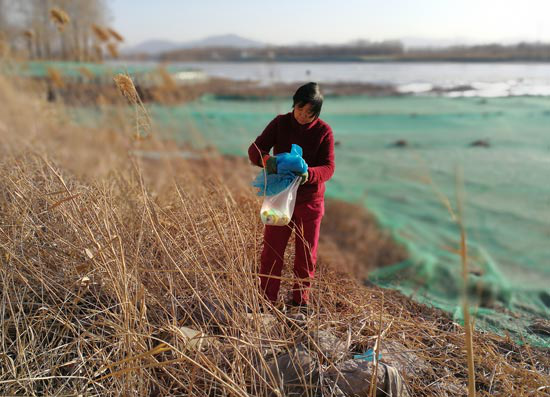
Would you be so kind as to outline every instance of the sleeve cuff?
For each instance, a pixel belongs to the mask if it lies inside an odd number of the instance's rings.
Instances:
[[[270,156],[271,155],[267,154],[263,156],[262,155],[261,163],[262,161],[262,165],[265,169],[267,161],[268,160]]]

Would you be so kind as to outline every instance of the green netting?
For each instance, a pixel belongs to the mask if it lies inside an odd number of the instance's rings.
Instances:
[[[111,79],[113,75],[120,73],[127,73],[133,76],[146,74],[158,70],[158,64],[137,64],[121,65],[111,64],[63,61],[28,61],[30,62],[14,63],[10,69],[15,74],[26,77],[43,77],[47,76],[49,67],[58,71],[63,77],[82,78],[82,69],[84,68],[98,78],[106,78]],[[166,70],[171,73],[189,70],[189,68],[175,65],[167,65]]]
[[[464,221],[468,235],[469,261],[474,273],[470,275],[470,294],[477,317],[476,327],[502,333],[506,331],[537,345],[550,347],[550,338],[528,332],[528,326],[535,317],[550,318],[550,243],[550,187],[547,182],[550,163],[550,98],[521,97],[490,99],[468,98],[455,99],[430,97],[339,97],[326,100],[321,117],[333,127],[338,145],[336,149],[336,174],[327,186],[327,195],[350,201],[360,202],[377,215],[380,222],[409,248],[410,260],[374,272],[371,279],[383,286],[398,289],[420,301],[434,305],[454,314],[457,321],[463,320],[460,310],[461,273],[460,258],[455,251],[459,248],[460,233],[450,211],[456,212],[457,172],[464,174],[464,184],[457,184],[464,195]],[[252,101],[218,100],[211,96],[194,103],[176,107],[151,106],[152,116],[161,129],[173,131],[179,138],[199,145],[214,144],[224,153],[246,155],[247,147],[273,117],[290,109],[290,101]],[[489,140],[490,147],[470,147],[470,143],[480,139]],[[398,140],[407,140],[407,146],[399,149],[392,144]],[[445,198],[449,199],[451,210],[445,205]]]

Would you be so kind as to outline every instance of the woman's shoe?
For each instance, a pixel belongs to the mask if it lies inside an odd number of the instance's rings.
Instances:
[[[250,313],[257,312],[261,314],[270,313],[274,311],[274,310],[278,310],[284,313],[285,313],[287,308],[286,307],[285,303],[281,301],[274,302],[270,302],[264,301],[266,302],[260,302],[258,309],[255,310],[250,307],[246,307],[247,314],[248,313]]]
[[[290,303],[291,309],[292,311],[301,313],[306,314],[308,313],[308,307],[309,309],[308,303],[302,302],[304,303],[299,303],[292,300]]]
[[[287,308],[284,302],[282,301],[277,301],[276,303],[272,303],[273,307],[278,310],[284,313],[286,312]]]

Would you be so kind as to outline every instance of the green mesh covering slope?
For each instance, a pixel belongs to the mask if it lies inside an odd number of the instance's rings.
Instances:
[[[97,78],[110,80],[115,75],[119,73],[127,73],[132,76],[141,75],[158,70],[158,64],[146,64],[142,63],[138,64],[121,65],[83,62],[59,61],[31,61],[22,63],[14,63],[11,68],[13,74],[26,77],[43,77],[47,76],[49,67],[59,72],[64,77],[79,78],[83,76],[82,69],[84,68]],[[189,70],[187,67],[169,65],[165,69],[171,73]]]
[[[457,169],[464,175],[464,184],[458,187],[464,193],[465,223],[467,229],[470,265],[473,271],[470,277],[470,292],[477,318],[476,327],[500,333],[509,332],[538,346],[550,346],[550,338],[530,332],[528,326],[534,318],[550,318],[550,186],[547,181],[550,164],[550,98],[521,97],[496,99],[416,97],[344,97],[327,99],[321,115],[333,128],[338,145],[336,149],[336,174],[327,186],[327,195],[364,204],[396,238],[409,248],[410,260],[373,272],[371,279],[383,286],[398,289],[420,301],[445,309],[461,321],[460,303],[461,275],[460,259],[456,252],[459,246],[459,230],[451,215],[456,209]],[[246,148],[276,114],[290,111],[290,101],[226,101],[205,97],[201,101],[178,107],[151,106],[152,114],[158,125],[171,130],[181,139],[199,145],[214,144],[224,153],[246,155]],[[479,139],[487,140],[491,147],[470,147],[470,143]],[[405,139],[406,147],[394,147],[393,142]],[[451,212],[444,203],[449,198]]]

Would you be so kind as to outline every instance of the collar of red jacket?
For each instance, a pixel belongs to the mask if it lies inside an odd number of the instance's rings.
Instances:
[[[305,124],[301,124],[296,120],[294,116],[293,111],[290,112],[291,116],[291,120],[293,127],[294,127],[302,131],[310,130],[313,127],[318,123],[319,117],[316,118],[316,119],[309,123]]]

